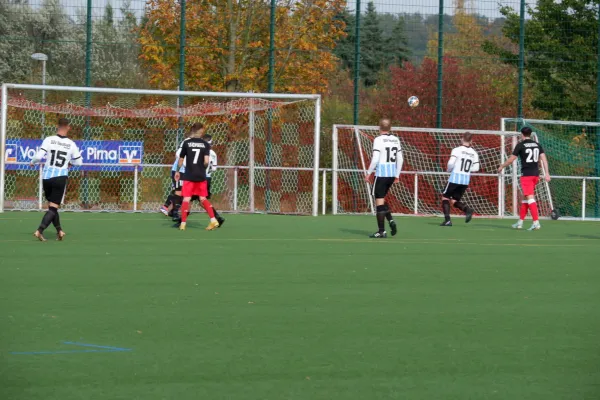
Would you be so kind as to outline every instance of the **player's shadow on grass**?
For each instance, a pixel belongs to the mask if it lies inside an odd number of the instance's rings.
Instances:
[[[362,236],[362,237],[370,235],[372,232],[366,230],[350,229],[344,228],[340,228],[340,231],[344,233],[353,235],[358,236]]]
[[[571,234],[567,234],[567,237],[571,238],[588,239],[596,240],[600,240],[600,236],[594,235],[587,235]]]

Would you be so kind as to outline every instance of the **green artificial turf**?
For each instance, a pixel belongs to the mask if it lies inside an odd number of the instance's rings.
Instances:
[[[134,399],[308,399],[313,400],[434,399],[596,399],[600,397],[600,223],[545,221],[540,232],[512,231],[509,220],[475,220],[468,225],[457,219],[453,228],[440,228],[438,218],[400,218],[397,237],[373,241],[365,237],[376,229],[374,217],[311,217],[231,215],[222,229],[205,233],[206,216],[194,214],[186,232],[175,231],[163,215],[135,214],[62,214],[62,224],[68,235],[64,242],[37,242],[31,236],[41,218],[41,213],[0,213],[0,400]],[[74,342],[132,350],[121,351],[63,343]],[[54,229],[49,227],[46,235],[53,240]],[[14,352],[50,352],[46,354],[18,354]]]

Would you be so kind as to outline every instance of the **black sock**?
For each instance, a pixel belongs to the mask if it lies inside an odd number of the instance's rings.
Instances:
[[[377,206],[377,211],[376,215],[378,226],[378,231],[382,234],[385,230],[385,222],[386,214],[387,214],[389,210],[387,206],[385,205],[380,205],[382,206]]]
[[[170,194],[167,198],[164,204],[164,207],[168,208],[171,203],[174,203],[174,197],[177,197],[173,194]]]
[[[219,219],[220,217],[220,216],[217,211],[213,206],[212,209],[216,219]]]
[[[442,208],[444,215],[445,221],[450,221],[450,202],[447,200],[443,200],[442,203]]]
[[[386,219],[389,221],[387,222],[391,222],[393,221],[393,217],[390,211],[389,212],[389,208],[388,206],[388,211],[385,215]]]
[[[57,232],[58,232],[62,231],[58,209],[56,209],[56,213],[54,218],[52,221],[53,224]]]
[[[45,214],[38,229],[38,230],[41,234],[50,224],[54,220],[57,210],[55,207],[49,207],[48,211]]]
[[[463,203],[459,202],[455,202],[454,207],[464,212],[468,207]]]

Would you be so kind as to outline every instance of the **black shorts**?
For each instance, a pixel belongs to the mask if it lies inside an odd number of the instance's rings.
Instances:
[[[174,177],[176,172],[177,171],[172,171],[171,174],[172,184],[172,188],[173,192],[180,191],[182,190],[182,180],[176,181]]]
[[[208,194],[207,199],[210,199],[211,197],[211,177],[207,177],[207,184]]]
[[[457,184],[449,182],[448,183],[445,189],[442,193],[444,197],[458,201],[461,199],[468,187],[468,185]]]
[[[61,177],[57,177],[43,180],[42,183],[45,197],[48,202],[55,203],[59,205],[63,203],[66,191],[68,176],[62,176]]]
[[[390,189],[394,183],[395,179],[394,177],[376,177],[373,187],[373,194],[376,199],[380,199],[385,198]]]

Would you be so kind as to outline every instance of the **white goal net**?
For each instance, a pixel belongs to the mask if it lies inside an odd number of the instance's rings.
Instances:
[[[497,174],[497,168],[510,154],[517,141],[517,132],[396,127],[393,131],[400,139],[403,150],[404,164],[399,184],[394,185],[387,199],[393,213],[399,214],[428,216],[441,214],[441,193],[447,183],[449,175],[445,170],[452,149],[460,145],[463,134],[469,132],[474,134],[473,146],[480,156],[480,172],[473,173],[469,188],[464,197],[464,202],[474,209],[475,215],[487,217],[507,217],[514,216],[516,207],[513,203],[512,192],[516,190],[514,173],[516,165],[511,166],[501,174]],[[372,213],[374,207],[369,185],[363,180],[371,158],[373,140],[380,133],[377,126],[365,126],[337,125],[333,127],[333,214],[358,213]]]
[[[213,139],[213,148],[219,157],[219,167],[213,175],[212,189],[214,206],[219,210],[237,212],[256,212],[316,215],[318,207],[320,95],[189,92],[3,84],[1,102],[0,210],[35,210],[45,208],[41,187],[41,168],[29,167],[29,161],[44,138],[55,133],[57,120],[62,117],[69,118],[72,127],[70,135],[83,151],[84,165],[70,170],[65,209],[75,211],[157,211],[171,188],[171,168],[177,146],[183,138],[183,133],[195,122],[202,122]]]

